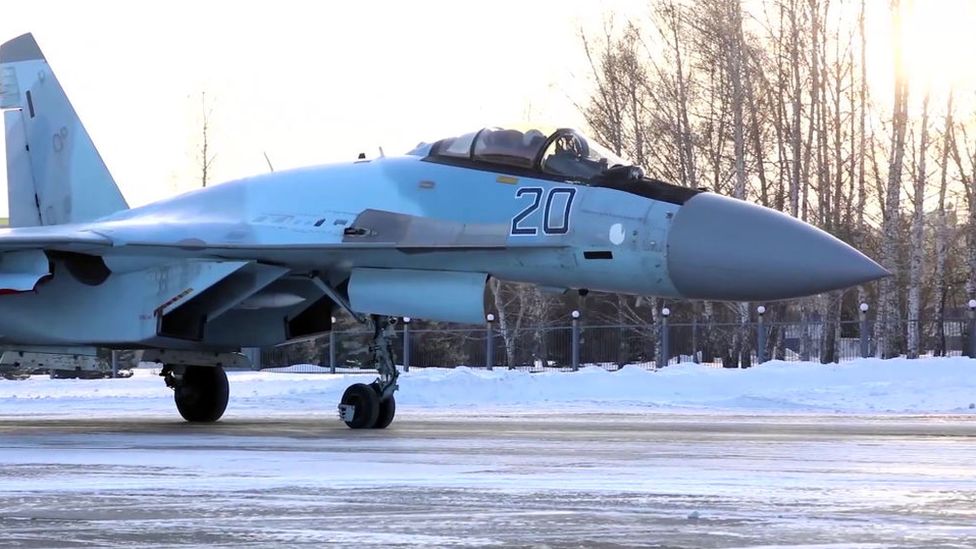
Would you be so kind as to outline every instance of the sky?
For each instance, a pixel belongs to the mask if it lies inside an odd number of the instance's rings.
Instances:
[[[130,205],[140,205],[195,188],[200,181],[199,154],[203,92],[210,112],[210,149],[216,154],[210,180],[222,181],[268,171],[266,153],[275,169],[355,159],[360,151],[376,157],[381,146],[387,155],[403,153],[417,144],[483,127],[537,120],[548,126],[581,126],[581,117],[574,103],[587,95],[586,61],[579,37],[579,28],[601,28],[605,10],[644,9],[644,2],[567,0],[468,2],[322,2],[300,1],[254,2],[138,2],[34,0],[7,4],[0,19],[0,40],[32,32]],[[0,216],[7,214],[6,193],[0,193]],[[0,173],[0,189],[6,189],[5,173]]]
[[[269,170],[265,154],[276,169],[354,159],[360,151],[375,157],[381,146],[388,155],[405,152],[421,141],[431,141],[486,126],[537,122],[542,126],[584,126],[578,107],[592,91],[588,65],[578,32],[601,33],[607,14],[646,21],[647,0],[495,0],[491,2],[439,1],[412,2],[369,0],[350,2],[300,1],[94,1],[35,0],[5,4],[0,22],[0,41],[32,31],[130,205],[141,205],[198,187],[200,181],[199,150],[203,108],[210,112],[211,181],[225,181]],[[967,91],[958,102],[976,99],[976,43],[970,39],[976,16],[975,0],[904,0],[909,72],[915,98],[924,84],[943,91],[949,83]],[[876,98],[886,102],[893,84],[889,0],[868,0],[869,78]],[[6,215],[6,173],[0,169],[0,217]]]

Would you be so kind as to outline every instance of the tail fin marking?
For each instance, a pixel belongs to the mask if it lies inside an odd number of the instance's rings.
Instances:
[[[31,34],[25,34],[0,45],[0,108],[6,109],[4,118],[7,140],[7,169],[11,226],[48,225],[85,222],[100,218],[128,207],[115,182]]]

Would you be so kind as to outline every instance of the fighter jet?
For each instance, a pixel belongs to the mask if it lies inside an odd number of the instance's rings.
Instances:
[[[533,284],[556,291],[601,291],[691,299],[761,301],[799,297],[867,282],[888,274],[882,267],[833,236],[776,211],[717,194],[656,181],[574,129],[548,131],[487,128],[421,145],[406,154],[263,174],[206,188],[140,207],[130,209],[32,36],[27,34],[0,45],[0,106],[4,111],[11,229],[0,229],[0,346],[19,352],[72,352],[95,347],[144,350],[144,360],[158,361],[180,414],[189,422],[213,422],[222,416],[230,395],[223,366],[241,364],[240,348],[274,345],[329,332],[333,313],[342,308],[373,330],[372,361],[380,376],[373,384],[352,384],[341,398],[340,417],[352,428],[385,428],[393,421],[398,377],[391,346],[395,318],[409,317],[466,323],[485,322],[485,285],[489,278]]]

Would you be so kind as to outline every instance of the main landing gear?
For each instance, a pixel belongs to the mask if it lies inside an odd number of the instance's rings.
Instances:
[[[368,322],[373,326],[374,336],[370,348],[373,364],[379,373],[379,378],[371,384],[358,383],[346,388],[338,407],[340,417],[351,429],[366,429],[370,428],[381,429],[388,427],[394,419],[396,408],[394,393],[398,388],[397,381],[399,374],[393,359],[392,343],[395,336],[396,318],[377,315],[371,315]]]
[[[177,408],[182,417],[188,422],[199,423],[215,422],[222,416],[227,406],[229,395],[229,387],[227,377],[222,367],[216,366],[176,365],[166,364],[161,372],[167,386],[174,389],[174,397]]]

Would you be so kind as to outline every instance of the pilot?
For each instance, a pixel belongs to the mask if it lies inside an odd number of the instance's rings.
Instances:
[[[588,158],[590,151],[585,138],[574,132],[562,132],[556,136],[550,149],[551,153],[544,156],[543,169],[548,172],[575,179],[582,182],[588,181],[606,168],[606,163]]]
[[[582,139],[575,133],[561,135],[557,138],[554,144],[556,153],[570,154],[577,158],[582,158],[588,155],[588,147]]]

